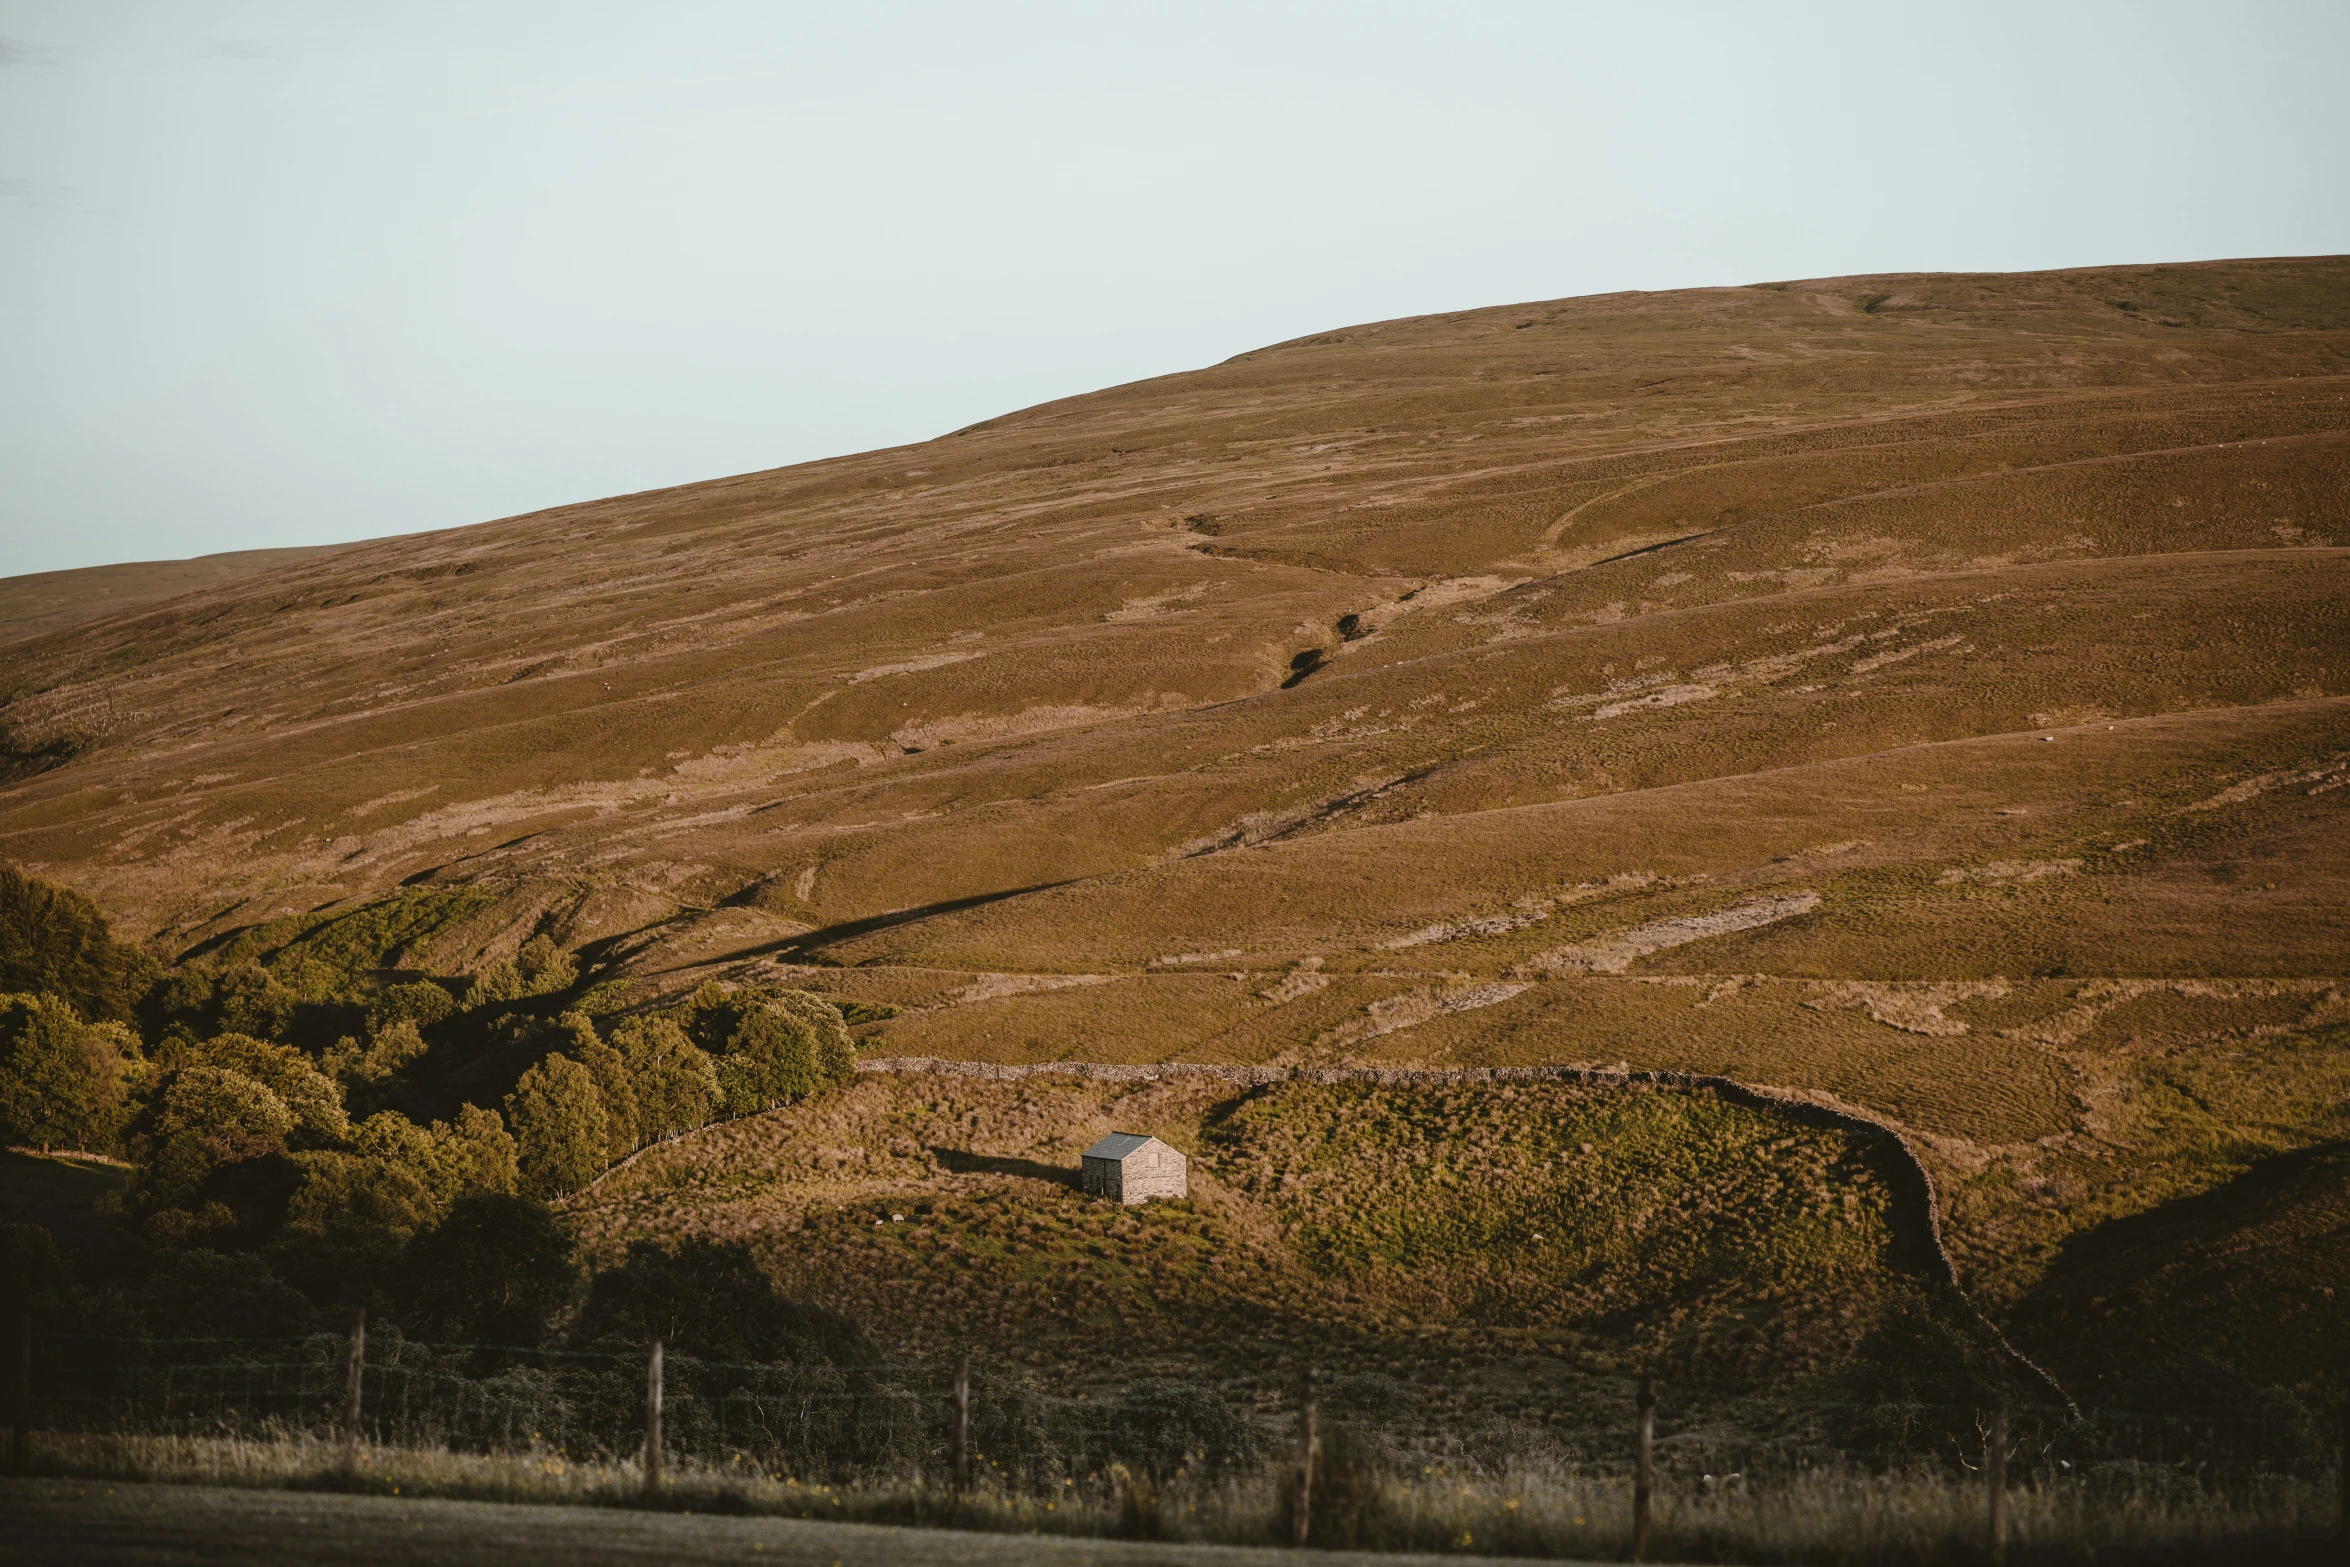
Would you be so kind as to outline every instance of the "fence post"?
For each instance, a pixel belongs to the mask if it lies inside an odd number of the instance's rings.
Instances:
[[[1632,1560],[1639,1561],[1645,1556],[1650,1529],[1650,1510],[1653,1485],[1653,1442],[1656,1399],[1652,1374],[1643,1373],[1639,1381],[1637,1396],[1636,1463],[1634,1482]]]
[[[958,1360],[953,1383],[953,1444],[952,1448],[954,1492],[958,1502],[966,1497],[969,1489],[969,1363],[967,1354]]]
[[[1293,1522],[1293,1544],[1301,1548],[1308,1544],[1310,1531],[1316,1407],[1313,1371],[1309,1366],[1302,1375],[1298,1423],[1297,1490]]]
[[[13,1473],[30,1474],[31,1366],[32,1315],[29,1309],[18,1313],[11,1370],[11,1399],[13,1422],[11,1449],[11,1466]]]
[[[342,1472],[346,1481],[354,1479],[357,1472],[361,1432],[366,1311],[364,1307],[354,1307],[347,1346],[346,1395]]]
[[[2006,1460],[2008,1443],[2009,1401],[2006,1394],[2002,1392],[1992,1412],[1986,1466],[1989,1487],[1988,1508],[1989,1547],[1992,1560],[1996,1563],[2005,1560],[2007,1496]]]
[[[2341,1413],[2340,1448],[2338,1458],[2338,1481],[2340,1492],[2340,1530],[2343,1561],[2346,1567],[2350,1567],[2350,1401],[2345,1401]]]
[[[655,1338],[651,1342],[648,1360],[647,1377],[644,1467],[644,1493],[650,1499],[658,1494],[662,1484],[663,1345],[661,1339]]]

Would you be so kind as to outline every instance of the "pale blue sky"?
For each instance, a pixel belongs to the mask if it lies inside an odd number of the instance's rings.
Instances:
[[[2350,251],[2350,7],[2333,0],[2176,4],[1162,4],[299,4],[0,0],[0,573],[407,532],[923,438],[1032,402],[1212,362],[1263,343],[1362,320],[1576,294],[1902,269],[1996,269]]]

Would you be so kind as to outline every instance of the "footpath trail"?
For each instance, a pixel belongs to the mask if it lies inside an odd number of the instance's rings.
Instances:
[[[73,1480],[0,1479],[0,1518],[7,1519],[8,1559],[32,1567],[82,1563],[121,1567],[176,1563],[267,1563],[274,1567],[325,1567],[358,1561],[402,1567],[509,1567],[516,1561],[550,1561],[592,1567],[614,1564],[780,1563],[796,1567],[918,1567],[931,1563],[978,1567],[1253,1567],[1284,1562],[1393,1567],[1491,1558],[1139,1543],[611,1509]]]

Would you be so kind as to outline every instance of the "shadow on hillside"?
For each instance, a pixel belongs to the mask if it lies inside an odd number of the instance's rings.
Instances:
[[[1065,879],[958,898],[846,921],[797,934],[767,947],[750,949],[744,954],[791,954],[809,956],[829,945],[884,930],[1072,884]]]
[[[2350,1141],[2338,1141],[2270,1156],[2223,1185],[2096,1226],[2065,1241],[2043,1278],[2012,1310],[2012,1322],[2044,1351],[2087,1373],[2100,1398],[2196,1413],[2232,1407],[2258,1388],[2292,1388],[2315,1408],[2350,1395]]]
[[[932,1146],[929,1150],[942,1167],[953,1173],[979,1173],[1033,1178],[1073,1188],[1079,1185],[1078,1172],[1073,1169],[1016,1157],[979,1155],[968,1151]]]

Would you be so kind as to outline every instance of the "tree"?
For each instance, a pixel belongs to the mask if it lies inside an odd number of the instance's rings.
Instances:
[[[155,962],[133,948],[114,942],[106,918],[90,900],[76,892],[25,873],[13,866],[0,865],[0,993],[49,993],[65,999],[84,1019],[131,1021],[136,1004],[161,972]]]
[[[678,1353],[729,1363],[785,1362],[844,1365],[870,1362],[875,1354],[861,1329],[844,1315],[784,1296],[757,1263],[747,1245],[695,1239],[666,1248],[648,1241],[631,1242],[623,1265],[595,1275],[575,1333],[582,1341],[638,1344],[657,1336]]]
[[[508,1116],[514,1127],[523,1185],[532,1195],[557,1196],[586,1186],[606,1164],[610,1120],[591,1072],[558,1051],[525,1072],[507,1102]]]
[[[469,1008],[567,991],[577,982],[577,963],[544,935],[536,935],[526,941],[513,959],[496,962],[481,971],[465,994],[465,1005]]]
[[[274,977],[257,962],[246,962],[233,967],[216,979],[211,996],[219,1028],[237,1034],[274,1040],[282,1037],[291,1025],[301,997]]]
[[[411,1243],[402,1273],[402,1293],[417,1331],[475,1343],[530,1349],[544,1342],[552,1322],[566,1311],[579,1292],[579,1271],[572,1257],[572,1238],[558,1215],[544,1201],[521,1195],[480,1193],[461,1198],[440,1222]]]
[[[417,1166],[395,1155],[317,1151],[296,1155],[305,1177],[288,1207],[279,1239],[307,1252],[307,1274],[339,1277],[345,1285],[376,1278],[389,1271],[413,1236],[437,1216],[432,1193]],[[370,1120],[402,1120],[393,1115]]]
[[[855,1046],[837,1007],[804,991],[745,988],[733,992],[707,981],[684,1007],[684,1029],[697,1044],[718,1054],[718,1072],[728,1111],[737,1116],[751,1114],[849,1080],[855,1073]]]
[[[607,1160],[618,1160],[633,1152],[641,1140],[639,1131],[640,1111],[626,1063],[614,1049],[602,1041],[586,1013],[572,1012],[564,1014],[559,1023],[569,1036],[568,1052],[586,1066],[595,1080],[608,1116]]]
[[[143,1067],[135,1038],[119,1023],[86,1024],[67,1000],[53,995],[0,997],[0,1136],[11,1142],[99,1150],[113,1146],[128,1114],[130,1089]]]
[[[856,1073],[856,1046],[843,1014],[836,1005],[812,993],[792,988],[767,992],[768,1005],[803,1020],[815,1035],[816,1073],[819,1086],[836,1086],[852,1081]]]
[[[434,1122],[431,1128],[436,1189],[447,1194],[446,1201],[451,1203],[473,1194],[512,1194],[520,1187],[517,1146],[497,1112],[467,1103],[460,1106],[454,1123]]]
[[[164,1093],[157,1129],[165,1139],[188,1138],[215,1163],[286,1152],[286,1139],[297,1123],[294,1114],[268,1085],[231,1067],[197,1063],[176,1073]]]
[[[815,1031],[804,1019],[783,1011],[761,1008],[746,1015],[729,1040],[718,1064],[719,1077],[729,1112],[737,1116],[751,1114],[811,1093],[819,1084]]]
[[[626,1066],[636,1105],[638,1135],[644,1142],[688,1132],[707,1123],[724,1098],[712,1057],[693,1043],[679,1023],[667,1017],[639,1017],[626,1020],[613,1032],[612,1045]]]
[[[340,1086],[318,1070],[309,1057],[294,1047],[235,1033],[225,1033],[192,1048],[194,1057],[204,1063],[238,1071],[268,1086],[288,1108],[306,1146],[320,1147],[342,1142],[351,1132]]]
[[[347,1035],[339,1039],[322,1056],[319,1065],[362,1108],[371,1108],[389,1098],[394,1080],[426,1053],[428,1048],[414,1020],[400,1016],[373,1027],[365,1045]]]
[[[389,985],[367,1009],[367,1024],[371,1033],[380,1031],[390,1024],[406,1020],[420,1029],[429,1028],[450,1016],[455,1011],[455,1004],[446,988],[430,980]]]

